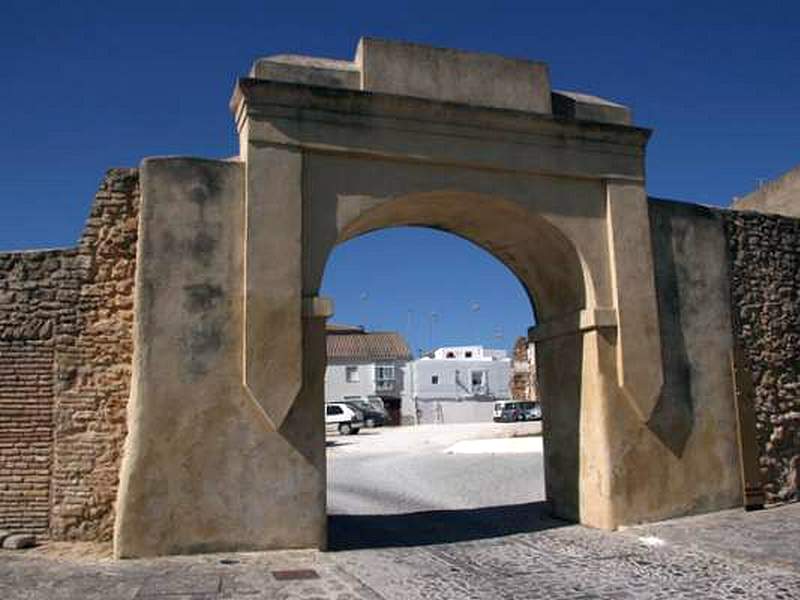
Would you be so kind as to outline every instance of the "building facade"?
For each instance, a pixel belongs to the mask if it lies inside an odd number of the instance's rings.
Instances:
[[[325,376],[325,402],[340,402],[354,399],[380,397],[389,414],[389,424],[398,425],[401,421],[401,407],[404,398],[408,398],[410,390],[409,386],[411,353],[405,340],[396,332],[368,332],[362,327],[336,325],[330,324],[326,336],[328,360]]]
[[[536,383],[536,371],[535,348],[535,344],[529,344],[526,337],[519,337],[516,341],[513,349],[512,370],[510,384],[512,398],[517,399],[533,401],[539,401]]]
[[[495,401],[510,398],[509,382],[511,373],[511,361],[505,351],[490,349],[476,345],[440,348],[414,362],[412,377],[412,398],[403,412],[404,422],[414,419],[419,423],[445,423],[487,421],[492,420],[492,409]]]

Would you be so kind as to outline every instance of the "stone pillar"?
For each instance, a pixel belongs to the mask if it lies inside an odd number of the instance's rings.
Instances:
[[[529,330],[529,341],[535,344],[544,429],[546,495],[556,516],[592,526],[609,529],[615,526],[612,516],[614,499],[609,492],[613,466],[610,461],[607,441],[611,424],[608,417],[609,396],[615,384],[613,344],[616,332],[615,312],[611,309],[582,310],[544,322]]]
[[[278,434],[286,445],[284,461],[302,455],[309,470],[298,485],[307,492],[290,507],[273,506],[273,510],[284,512],[279,531],[285,528],[294,534],[282,547],[324,547],[326,543],[326,470],[324,417],[325,319],[333,312],[330,301],[316,297],[303,297],[304,232],[303,227],[303,154],[299,149],[260,142],[246,120],[240,131],[241,152],[245,160],[245,200],[246,204],[244,294],[244,387],[253,405],[261,413],[266,428]],[[291,481],[299,474],[277,470],[275,476]]]

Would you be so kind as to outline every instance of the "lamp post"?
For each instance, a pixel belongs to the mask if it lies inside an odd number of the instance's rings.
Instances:
[[[438,320],[439,314],[435,311],[431,311],[429,315],[429,350],[433,351],[433,336],[434,324],[436,320]]]

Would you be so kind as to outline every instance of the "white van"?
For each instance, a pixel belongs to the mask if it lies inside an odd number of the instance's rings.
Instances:
[[[357,434],[364,425],[363,414],[355,408],[345,403],[327,403],[325,416],[326,432],[333,432],[337,431],[343,435]]]
[[[540,404],[537,402],[521,400],[512,400],[508,401],[498,401],[494,403],[493,418],[494,422],[507,422],[516,421],[539,420],[542,418]]]

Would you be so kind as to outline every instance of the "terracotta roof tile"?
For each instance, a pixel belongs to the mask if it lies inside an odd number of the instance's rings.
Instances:
[[[409,347],[401,335],[394,332],[371,332],[355,331],[344,333],[329,332],[327,334],[327,351],[329,359],[369,360],[411,360],[411,353]]]

